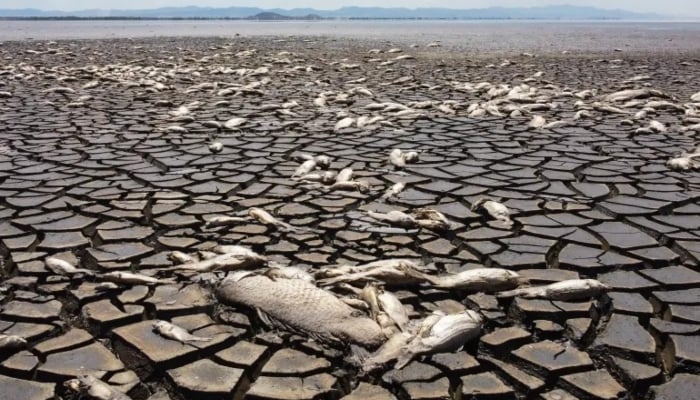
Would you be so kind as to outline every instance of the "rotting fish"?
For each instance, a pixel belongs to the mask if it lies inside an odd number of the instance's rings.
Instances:
[[[240,217],[222,216],[215,216],[206,221],[204,227],[206,228],[210,227],[225,226],[233,225],[241,223],[248,222],[248,219]]]
[[[545,126],[546,122],[545,118],[539,115],[535,115],[529,123],[528,126],[529,129],[539,129]]]
[[[397,182],[389,188],[386,191],[382,196],[381,199],[386,200],[396,196],[402,191],[403,191],[406,185],[402,182]]]
[[[491,217],[504,223],[508,225],[512,225],[512,221],[510,218],[510,212],[508,208],[503,204],[487,198],[476,201],[472,206],[472,212],[480,208],[484,209]]]
[[[176,269],[197,271],[199,272],[228,271],[253,268],[261,266],[267,262],[267,258],[245,247],[234,245],[229,246],[219,246],[214,248],[214,252],[220,253],[216,256],[195,262],[186,263],[173,267]]]
[[[378,221],[385,222],[391,225],[398,226],[404,228],[411,228],[416,226],[416,222],[414,218],[410,215],[401,211],[396,210],[392,210],[386,213],[383,213],[371,211],[367,211],[367,215],[374,219]]]
[[[408,313],[400,301],[394,294],[385,291],[381,291],[378,296],[379,305],[382,311],[385,312],[395,325],[402,331],[406,330],[409,320]]]
[[[223,149],[224,145],[220,142],[216,141],[209,144],[208,148],[210,152],[215,154],[220,153]]]
[[[86,375],[64,382],[64,386],[74,392],[79,394],[88,396],[93,399],[98,400],[133,400],[129,396],[119,391],[110,385],[91,375]]]
[[[168,258],[173,261],[181,263],[193,263],[198,261],[198,259],[194,257],[179,251],[173,251],[168,254]]]
[[[361,193],[365,193],[370,190],[370,186],[368,182],[364,181],[356,180],[346,181],[336,182],[329,186],[329,190],[334,190],[351,191],[356,190]]]
[[[45,265],[52,271],[59,274],[64,275],[72,275],[80,273],[89,274],[94,274],[94,272],[86,269],[78,268],[69,262],[55,257],[47,257],[44,261]]]
[[[455,289],[479,292],[491,292],[511,289],[520,283],[520,275],[515,272],[509,270],[497,268],[477,268],[452,274],[438,276],[426,275],[431,285],[436,288],[445,289]]]
[[[301,165],[299,165],[296,169],[292,176],[292,179],[298,178],[304,175],[308,174],[315,169],[317,165],[317,161],[313,159],[312,159],[304,161]]]
[[[343,169],[337,174],[336,178],[336,182],[340,183],[341,182],[345,182],[350,181],[354,173],[352,169],[348,167]]]
[[[477,337],[481,333],[483,318],[476,311],[468,310],[463,313],[447,315],[441,317],[427,329],[427,326],[422,326],[421,330],[411,342],[403,348],[395,366],[396,369],[401,369],[418,356],[424,354],[431,354],[443,352],[455,351],[469,341]]]
[[[559,282],[544,286],[520,288],[508,291],[497,293],[496,296],[500,298],[518,297],[531,298],[540,298],[552,300],[562,300],[560,301],[575,300],[596,297],[611,288],[597,280],[591,279],[573,279]]]
[[[333,171],[322,171],[316,172],[306,174],[298,177],[298,181],[319,182],[326,185],[332,184],[336,181],[337,173]]]
[[[616,102],[623,101],[640,98],[644,98],[652,96],[657,96],[664,97],[663,93],[656,90],[648,89],[629,89],[627,90],[620,91],[606,95],[602,100],[609,102]]]
[[[357,285],[378,281],[388,285],[417,285],[428,281],[424,273],[420,272],[412,261],[396,259],[397,260],[384,260],[386,263],[369,268],[365,266],[359,266],[355,271],[348,273],[322,279],[318,281],[319,285],[324,286],[332,286],[341,283],[349,283]]]
[[[435,209],[427,208],[420,208],[410,212],[415,221],[415,224],[423,228],[434,230],[446,230],[450,229],[451,224],[445,215]]]
[[[242,304],[257,310],[261,320],[270,326],[306,335],[323,342],[338,343],[344,345],[352,343],[371,348],[381,345],[386,339],[377,323],[345,303],[329,292],[319,288],[311,283],[297,279],[287,279],[273,280],[266,276],[254,275],[237,280],[225,279],[217,291],[218,298],[225,303]]]
[[[10,335],[0,334],[0,350],[20,349],[26,347],[28,341],[22,337],[15,335]]]
[[[248,210],[248,215],[253,218],[265,225],[271,225],[283,231],[291,232],[303,230],[300,228],[279,220],[266,211],[260,208],[253,207]]]
[[[165,338],[178,341],[182,343],[197,342],[208,342],[213,339],[209,337],[201,337],[191,334],[183,328],[166,321],[160,320],[153,322],[153,330]]]
[[[399,358],[405,350],[405,348],[414,337],[414,334],[407,332],[398,332],[390,337],[379,349],[370,356],[363,360],[361,360],[361,370],[366,373],[382,367],[390,362]]]
[[[164,283],[173,283],[170,281],[162,280],[157,278],[141,274],[132,273],[120,271],[113,271],[100,275],[101,278],[107,281],[116,283],[136,285],[150,285]]]
[[[240,126],[246,123],[249,120],[246,118],[239,117],[235,117],[226,121],[223,125],[224,128],[231,130],[235,130]]]

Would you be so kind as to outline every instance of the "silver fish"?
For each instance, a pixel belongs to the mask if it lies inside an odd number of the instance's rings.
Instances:
[[[403,352],[398,358],[395,368],[401,369],[416,357],[422,354],[431,354],[456,350],[469,341],[477,337],[481,333],[483,319],[479,314],[469,309],[463,313],[447,315],[439,318],[435,323],[430,326],[429,331],[426,326],[407,346],[403,348]]]
[[[169,283],[164,280],[160,280],[157,278],[141,274],[138,274],[120,271],[116,271],[112,272],[106,273],[99,276],[103,279],[110,282],[126,284],[139,285],[146,285],[164,283]]]
[[[178,341],[182,343],[197,342],[206,342],[211,341],[211,338],[205,337],[201,337],[193,335],[183,328],[166,321],[159,320],[153,323],[153,330],[162,336],[169,339]]]
[[[393,210],[386,213],[383,213],[371,211],[366,212],[369,216],[376,220],[388,223],[391,225],[397,226],[405,228],[412,228],[416,226],[416,221],[412,216],[401,211]]]
[[[324,279],[318,281],[319,285],[324,286],[331,286],[340,283],[349,283],[357,285],[376,281],[383,282],[390,285],[416,285],[429,281],[425,274],[414,267],[415,263],[405,260],[385,260],[390,262],[380,264],[371,268],[360,268],[353,272]]]
[[[440,276],[435,276],[427,275],[433,287],[444,289],[457,289],[470,291],[487,292],[492,292],[510,289],[517,286],[521,275],[509,270],[497,268],[477,268],[475,269],[463,271],[459,273]]]
[[[80,273],[88,274],[92,274],[95,272],[85,269],[78,268],[69,262],[55,257],[47,257],[44,261],[46,266],[53,272],[63,275],[72,275]]]
[[[217,292],[218,299],[226,303],[242,304],[257,310],[262,320],[271,326],[307,335],[320,341],[344,344],[352,343],[367,347],[376,347],[382,344],[385,338],[379,325],[332,294],[306,281],[295,279],[273,280],[265,276],[255,275],[242,278],[236,281],[225,279]]]
[[[238,224],[243,223],[248,221],[248,219],[240,217],[224,216],[215,216],[206,221],[204,227],[209,227],[226,226]]]
[[[133,400],[129,396],[119,391],[110,385],[91,375],[86,375],[64,382],[64,386],[74,392],[79,394],[88,396],[93,399],[98,400]]]
[[[266,257],[258,254],[250,249],[240,246],[219,246],[214,249],[219,255],[196,262],[185,263],[174,268],[178,269],[189,270],[201,272],[222,271],[227,271],[252,268],[264,265],[267,261]]]
[[[302,229],[289,224],[279,220],[266,211],[260,208],[253,207],[249,209],[248,214],[251,217],[266,225],[270,225],[274,226],[283,231],[298,231]]]
[[[559,282],[544,286],[521,288],[503,292],[497,293],[496,296],[502,298],[514,297],[535,298],[539,298],[562,301],[583,299],[595,297],[609,290],[611,288],[595,279],[573,279]]]

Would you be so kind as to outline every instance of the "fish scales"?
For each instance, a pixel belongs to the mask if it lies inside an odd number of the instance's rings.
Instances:
[[[346,344],[348,342],[368,347],[376,347],[384,342],[385,338],[378,324],[343,302],[330,293],[306,281],[295,279],[272,280],[268,277],[256,275],[247,277],[237,281],[225,281],[217,293],[222,301],[242,304],[257,309],[277,321],[296,330],[327,341]]]

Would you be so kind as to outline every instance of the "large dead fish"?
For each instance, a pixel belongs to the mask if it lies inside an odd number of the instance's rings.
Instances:
[[[201,337],[193,335],[183,328],[166,321],[160,320],[153,323],[153,330],[162,336],[169,339],[178,341],[182,343],[199,342],[207,342],[212,340],[208,337]]]
[[[241,304],[256,309],[262,320],[270,326],[306,335],[323,342],[339,343],[344,345],[352,343],[371,348],[381,345],[386,339],[377,323],[345,303],[329,292],[303,280],[295,279],[285,279],[273,280],[263,275],[254,275],[236,279],[225,279],[217,291],[218,298],[225,303]]]
[[[426,275],[430,283],[433,287],[444,289],[456,289],[479,292],[491,292],[511,289],[519,284],[520,275],[515,272],[509,270],[497,268],[475,268],[477,269],[468,270],[453,274],[438,276]]]
[[[533,298],[540,298],[552,300],[559,300],[563,301],[574,300],[596,297],[610,289],[610,287],[594,279],[573,279],[559,282],[544,286],[520,288],[495,294],[500,298],[516,297]]]
[[[64,386],[70,390],[81,395],[89,396],[88,398],[99,400],[131,400],[131,397],[119,391],[110,385],[91,375],[86,375],[64,382]]]
[[[188,262],[175,267],[176,269],[189,270],[201,272],[222,271],[229,271],[241,269],[255,268],[263,265],[267,262],[267,258],[245,247],[234,245],[229,246],[218,246],[213,249],[217,254],[216,256],[195,262]]]

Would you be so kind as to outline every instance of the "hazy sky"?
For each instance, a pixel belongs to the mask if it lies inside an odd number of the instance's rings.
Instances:
[[[662,1],[654,0],[465,0],[461,1],[449,0],[384,0],[379,2],[364,0],[202,0],[40,0],[0,0],[0,8],[35,8],[57,10],[75,10],[99,8],[136,9],[192,5],[220,7],[237,6],[255,6],[265,8],[281,8],[310,7],[320,9],[333,9],[347,5],[394,7],[438,7],[461,8],[482,8],[492,6],[538,6],[552,4],[566,4],[594,6],[604,8],[620,8],[632,11],[651,12],[678,15],[700,16],[700,0],[666,0]]]

